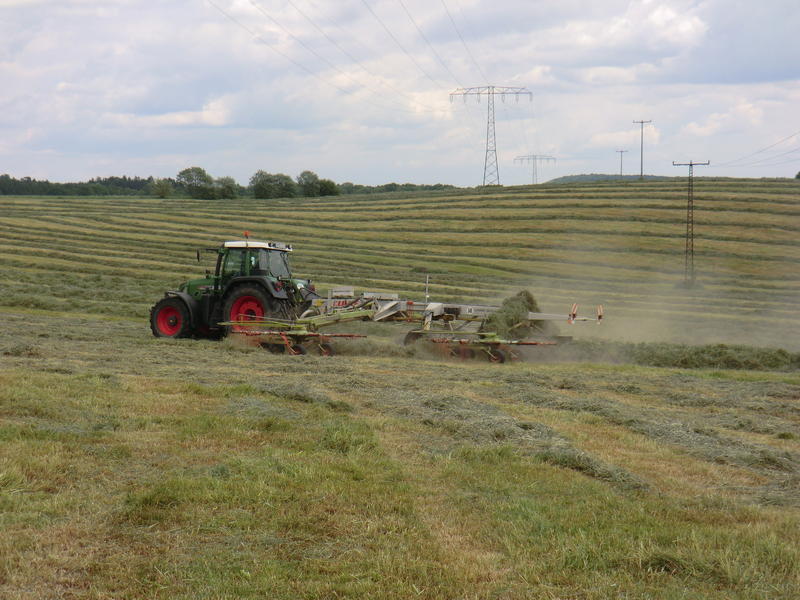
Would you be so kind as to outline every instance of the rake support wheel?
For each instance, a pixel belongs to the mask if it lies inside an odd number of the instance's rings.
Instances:
[[[496,363],[500,364],[506,362],[507,358],[506,352],[498,348],[490,348],[487,352],[487,357],[489,362]]]
[[[317,345],[317,350],[320,356],[334,356],[334,350],[331,344],[326,342],[322,342]]]
[[[415,331],[409,331],[405,336],[403,341],[403,345],[406,346],[412,345],[418,341],[423,335]]]

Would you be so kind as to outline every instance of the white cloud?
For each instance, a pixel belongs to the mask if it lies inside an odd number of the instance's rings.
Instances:
[[[764,111],[753,103],[745,101],[741,101],[726,112],[722,113],[716,112],[711,114],[701,123],[693,121],[684,126],[680,131],[691,135],[705,137],[720,133],[725,130],[736,129],[750,126],[754,127],[762,123]]]
[[[497,141],[503,183],[525,183],[528,170],[513,167],[513,156],[535,152],[559,155],[550,173],[617,171],[619,148],[638,149],[639,131],[632,119],[654,119],[645,136],[647,170],[671,173],[671,160],[690,150],[726,159],[766,145],[800,126],[795,107],[800,99],[800,13],[794,0],[772,0],[754,9],[740,0],[608,0],[602,3],[568,0],[555,4],[541,0],[462,0],[448,3],[457,31],[439,2],[403,0],[436,54],[395,0],[370,0],[370,4],[401,45],[401,49],[359,0],[330,3],[319,0],[213,0],[226,14],[207,2],[191,0],[146,4],[132,0],[30,1],[0,0],[0,164],[12,174],[72,180],[107,174],[172,175],[188,164],[200,164],[215,174],[231,174],[243,182],[258,168],[288,171],[310,168],[334,179],[366,182],[435,180],[467,185],[481,183],[486,131],[486,103],[449,103],[448,93],[458,86],[504,85],[525,86],[534,93],[534,103],[497,102]],[[752,171],[753,176],[781,174],[777,168]]]

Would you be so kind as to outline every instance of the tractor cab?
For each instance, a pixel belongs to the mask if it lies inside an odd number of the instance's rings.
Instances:
[[[219,248],[218,253],[215,281],[215,288],[224,289],[234,277],[266,277],[273,281],[288,280],[292,278],[288,255],[292,250],[292,246],[276,242],[259,242],[249,241],[232,241],[226,242]]]

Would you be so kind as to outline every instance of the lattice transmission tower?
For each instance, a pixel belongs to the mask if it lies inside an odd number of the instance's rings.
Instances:
[[[694,254],[694,220],[693,216],[694,208],[693,185],[693,171],[695,166],[706,166],[710,164],[710,161],[702,162],[689,161],[688,163],[677,163],[673,161],[674,166],[689,166],[688,185],[687,214],[686,219],[685,256],[684,283],[686,288],[694,287],[695,283]]]
[[[481,86],[483,87],[459,88],[449,94],[451,103],[456,96],[461,96],[466,101],[468,96],[476,96],[479,103],[481,96],[487,96],[487,120],[486,149],[483,180],[483,185],[500,185],[500,180],[497,156],[495,125],[495,110],[494,106],[495,96],[499,94],[504,103],[506,95],[513,95],[518,103],[520,95],[527,96],[532,101],[532,93],[524,87]]]
[[[519,163],[527,162],[532,164],[532,184],[538,184],[537,169],[537,163],[540,161],[556,161],[555,157],[547,155],[530,154],[516,157],[514,158],[514,162],[521,162]]]

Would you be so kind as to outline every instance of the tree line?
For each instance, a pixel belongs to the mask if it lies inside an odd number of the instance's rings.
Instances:
[[[275,174],[260,170],[251,177],[247,189],[241,186],[231,177],[214,178],[201,167],[189,167],[178,173],[175,184],[193,198],[222,199],[248,195],[260,199],[279,198],[331,196],[340,194],[339,186],[331,180],[320,178],[314,171],[305,170],[294,179],[282,173]],[[156,181],[157,195],[165,198],[169,193],[168,186],[161,181]]]
[[[261,199],[332,196],[344,194],[379,193],[402,191],[430,191],[456,189],[453,185],[441,184],[428,185],[407,183],[399,184],[394,182],[375,186],[362,185],[349,182],[338,184],[330,179],[322,178],[312,171],[306,169],[294,179],[284,173],[270,173],[260,169],[251,177],[247,186],[242,186],[231,177],[225,176],[216,178],[200,167],[189,167],[179,172],[175,178],[133,177],[124,176],[100,177],[91,179],[87,182],[61,183],[24,177],[18,179],[6,174],[0,175],[0,195],[91,196],[146,196],[163,198],[188,196],[203,199],[230,199],[238,197],[252,197]]]
[[[87,182],[67,183],[57,183],[46,180],[37,180],[30,177],[15,178],[3,173],[0,177],[0,195],[53,195],[76,196],[138,195],[149,195],[148,189],[154,181],[153,177],[144,178],[123,176],[101,177],[91,179]]]

